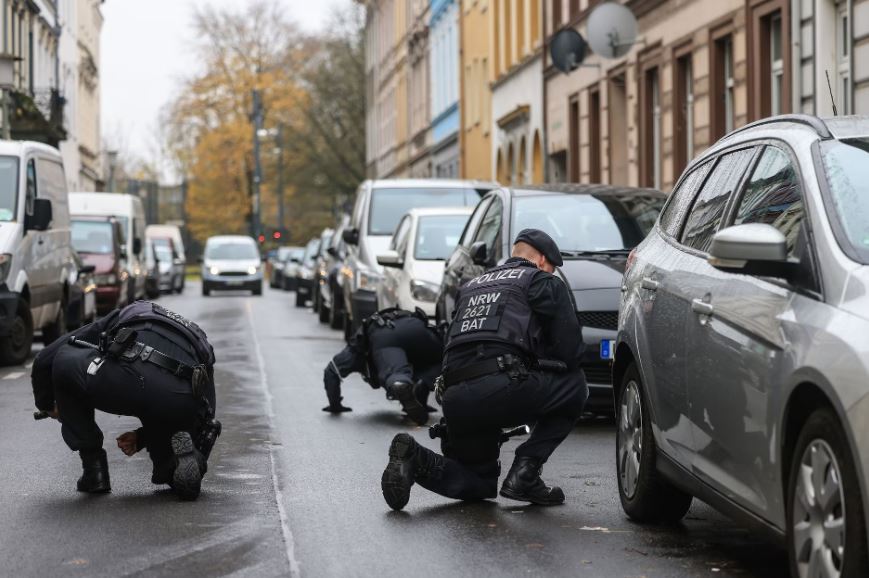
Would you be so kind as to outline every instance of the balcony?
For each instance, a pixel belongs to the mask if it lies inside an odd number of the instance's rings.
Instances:
[[[57,147],[60,141],[65,140],[67,136],[63,123],[63,109],[67,101],[56,88],[36,89],[33,94],[14,90],[9,93],[9,108],[11,119],[11,132],[13,140],[30,140],[44,143]]]

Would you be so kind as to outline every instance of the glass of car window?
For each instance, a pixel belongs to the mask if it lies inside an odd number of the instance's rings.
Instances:
[[[207,249],[205,257],[212,260],[256,260],[260,258],[259,254],[255,246],[247,243],[222,243],[210,245]]]
[[[112,223],[105,221],[74,221],[71,222],[71,238],[73,246],[77,252],[81,253],[96,254],[110,254],[114,253],[114,247],[112,231]]]
[[[455,248],[468,217],[467,215],[440,215],[436,216],[421,217],[417,225],[416,242],[414,253],[414,258],[418,260],[447,260]]]
[[[11,221],[15,220],[17,206],[18,188],[19,184],[18,173],[19,162],[16,157],[8,156],[0,156],[0,221]]]
[[[440,207],[453,206],[473,206],[479,201],[480,193],[474,189],[454,188],[435,189],[431,188],[414,188],[408,189],[394,188],[373,189],[370,204],[368,234],[373,235],[392,235],[402,216],[412,208]]]
[[[842,249],[850,258],[862,264],[869,264],[869,184],[869,138],[861,138],[838,141],[831,141],[820,144],[820,155],[824,171],[823,177],[826,181],[826,187],[822,187],[825,205],[828,213],[832,215],[831,221],[837,241]]]

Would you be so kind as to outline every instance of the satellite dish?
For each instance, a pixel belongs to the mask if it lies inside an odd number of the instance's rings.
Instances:
[[[632,47],[637,37],[637,22],[631,10],[623,5],[611,2],[600,5],[593,10],[588,19],[588,42],[595,53],[605,58],[616,59],[626,55]]]
[[[568,73],[576,69],[581,64],[585,57],[587,52],[587,44],[581,35],[574,28],[567,28],[560,31],[554,36],[550,42],[550,52],[551,58],[555,66],[564,73]]]

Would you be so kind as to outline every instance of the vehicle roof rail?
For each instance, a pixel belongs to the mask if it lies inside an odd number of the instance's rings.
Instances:
[[[739,128],[731,132],[728,136],[736,134],[752,128],[769,124],[782,123],[789,123],[800,124],[812,128],[821,139],[825,140],[832,139],[833,136],[826,124],[823,120],[815,116],[804,114],[785,114],[761,119]]]

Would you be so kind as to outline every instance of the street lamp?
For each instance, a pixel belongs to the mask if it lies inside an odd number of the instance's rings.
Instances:
[[[0,53],[0,87],[2,103],[3,119],[3,138],[7,140],[11,139],[11,116],[9,112],[8,101],[8,91],[12,90],[15,86],[14,81],[14,66],[21,58],[9,53]]]

